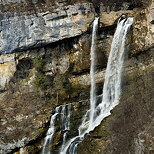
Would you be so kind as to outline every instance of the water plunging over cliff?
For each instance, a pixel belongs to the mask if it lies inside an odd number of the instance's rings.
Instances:
[[[49,129],[48,128],[47,134],[45,138],[45,139],[42,151],[41,153],[44,154],[50,154],[52,153],[51,150],[52,149],[51,146],[54,134],[56,130],[56,120],[59,116],[60,125],[60,129],[65,132],[63,136],[63,144],[65,143],[65,139],[67,134],[67,132],[70,128],[70,113],[71,105],[69,104],[65,104],[67,105],[63,105],[56,107],[54,115],[51,117]]]
[[[133,22],[133,18],[130,18],[119,21],[117,27],[112,43],[111,49],[109,57],[105,76],[105,80],[103,88],[102,101],[97,107],[96,104],[96,94],[95,90],[96,86],[95,81],[95,46],[96,32],[98,24],[98,18],[95,18],[93,25],[92,43],[91,50],[91,72],[90,70],[91,77],[91,82],[90,103],[90,110],[88,110],[84,117],[81,125],[78,130],[79,135],[73,138],[64,145],[63,144],[64,149],[61,150],[60,154],[73,154],[77,153],[77,148],[78,144],[82,141],[85,135],[86,134],[93,130],[95,127],[99,125],[104,118],[110,115],[110,111],[119,103],[121,91],[121,77],[124,60],[125,46],[126,36],[129,29]]]
[[[97,33],[96,34],[98,27],[98,22],[99,18],[95,18],[93,25],[92,40],[91,51],[90,55],[91,53],[91,65],[90,69],[91,83],[90,98],[90,124],[92,124],[94,120],[95,109],[96,101],[96,90],[95,75],[95,65],[96,61],[95,63],[96,58],[95,51],[96,47],[96,43]]]
[[[96,110],[97,112],[99,111],[100,112],[93,124],[93,127],[89,129],[92,130],[97,126],[99,125],[102,120],[106,117],[110,115],[110,111],[119,103],[121,91],[121,85],[122,77],[121,79],[122,74],[124,61],[125,54],[126,48],[125,50],[125,45],[127,33],[131,26],[133,22],[133,18],[129,18],[127,19],[123,19],[123,20],[118,22],[117,28],[112,42],[111,49],[107,65],[107,67],[105,75],[105,80],[103,88],[102,102],[97,106]]]
[[[95,63],[96,57],[95,53],[96,45],[97,32],[98,26],[98,22],[99,18],[97,17],[96,17],[93,23],[92,40],[90,56],[91,55],[90,59],[91,61],[90,73],[91,79],[90,102],[90,111],[89,109],[83,118],[82,123],[78,130],[79,136],[76,137],[72,139],[65,145],[63,145],[64,149],[59,153],[63,154],[67,153],[72,154],[76,153],[77,146],[79,142],[81,142],[83,136],[84,136],[88,129],[88,127],[92,127],[91,125],[93,124],[94,120],[95,111],[96,103],[96,91],[95,74]]]

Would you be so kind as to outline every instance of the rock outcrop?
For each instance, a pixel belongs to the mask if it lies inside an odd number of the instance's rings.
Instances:
[[[81,34],[87,31],[94,18],[94,9],[91,3],[84,3],[82,4],[78,4],[72,5],[57,9],[45,12],[25,12],[27,13],[19,12],[20,13],[14,12],[13,13],[9,12],[1,13],[0,16],[0,24],[1,22],[0,31],[0,50],[1,54],[4,53],[11,53],[20,50],[25,50],[29,48],[42,46],[67,38],[73,37]],[[27,14],[30,13],[30,15]]]

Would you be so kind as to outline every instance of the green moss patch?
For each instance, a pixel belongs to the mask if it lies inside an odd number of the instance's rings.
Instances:
[[[36,70],[35,77],[35,83],[36,87],[42,89],[42,90],[46,90],[48,88],[52,85],[52,81],[53,81],[51,76],[45,75],[44,67],[45,63],[42,57],[43,56],[37,56],[34,60],[34,66]]]

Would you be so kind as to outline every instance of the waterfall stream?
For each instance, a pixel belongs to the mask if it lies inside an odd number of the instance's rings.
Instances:
[[[96,33],[98,25],[98,18],[95,18],[93,25],[92,43],[91,48],[91,71],[90,69],[91,81],[90,102],[90,108],[87,112],[83,118],[82,123],[79,128],[78,131],[78,136],[75,137],[71,139],[65,144],[61,150],[60,154],[76,154],[77,152],[77,147],[80,142],[84,139],[85,134],[89,133],[91,131],[97,126],[99,125],[104,118],[110,115],[110,111],[119,103],[121,91],[121,77],[123,68],[124,58],[125,48],[125,44],[127,33],[133,22],[133,18],[124,19],[118,22],[117,28],[113,39],[110,53],[107,65],[104,84],[103,89],[102,97],[102,101],[97,107],[96,104],[96,93],[95,88],[96,90],[95,75],[95,50],[96,46],[95,45]]]
[[[43,148],[41,154],[51,154],[52,148],[51,146],[55,131],[56,131],[56,127],[58,124],[57,125],[56,121],[59,116],[60,126],[60,130],[64,132],[63,137],[63,144],[65,144],[65,142],[67,135],[68,130],[69,132],[70,126],[70,116],[71,104],[65,104],[67,105],[63,105],[56,107],[55,112],[52,116],[50,121],[50,125],[45,138]]]
[[[62,105],[56,108],[54,114],[51,118],[50,122],[50,126],[47,132],[44,143],[43,148],[41,153],[44,154],[51,154],[51,150],[52,148],[51,144],[55,133],[57,124],[56,123],[56,119],[60,116],[59,124],[60,126],[60,130],[64,132],[63,137],[63,142],[59,153],[62,154],[76,154],[77,152],[77,147],[80,142],[84,139],[85,134],[89,133],[91,131],[100,124],[103,119],[111,114],[110,111],[119,103],[121,91],[121,82],[123,67],[125,51],[125,45],[127,33],[133,22],[133,18],[124,19],[118,22],[117,27],[112,43],[110,54],[108,60],[107,67],[105,75],[105,79],[103,89],[102,95],[100,95],[102,101],[96,106],[96,101],[98,96],[96,96],[96,87],[95,74],[96,54],[95,56],[97,33],[98,26],[98,22],[99,18],[96,17],[93,23],[92,41],[91,48],[91,62],[90,73],[91,79],[90,102],[90,108],[83,117],[82,122],[78,129],[78,136],[75,137],[67,141],[67,134],[70,129],[70,114],[71,106],[70,104]]]
[[[117,28],[112,42],[111,49],[107,65],[107,70],[106,68],[104,87],[103,85],[102,101],[96,108],[97,114],[99,110],[99,114],[96,118],[93,124],[93,125],[94,126],[89,129],[92,130],[97,126],[100,124],[103,119],[111,114],[110,111],[117,105],[118,105],[120,99],[121,89],[122,74],[124,61],[125,53],[126,50],[125,47],[126,38],[128,31],[130,28],[133,22],[133,18],[127,18],[129,19],[124,19],[118,22]]]
[[[82,122],[78,129],[78,133],[79,135],[75,137],[66,143],[66,145],[62,146],[65,148],[61,150],[60,154],[67,154],[65,153],[71,154],[75,154],[77,151],[77,146],[82,140],[84,136],[87,132],[89,130],[88,128],[92,127],[94,120],[95,111],[96,105],[96,91],[95,74],[95,66],[96,54],[95,56],[96,42],[97,36],[98,22],[99,18],[97,17],[96,17],[93,23],[92,40],[90,56],[91,55],[90,59],[91,61],[90,73],[91,79],[90,102],[90,109],[88,110],[83,118]]]
[[[94,119],[95,110],[96,100],[96,90],[95,75],[95,65],[96,61],[95,63],[96,57],[95,53],[96,45],[96,40],[97,36],[98,22],[99,18],[97,17],[96,17],[93,23],[92,39],[91,52],[90,51],[91,59],[90,57],[91,62],[90,73],[91,79],[91,83],[90,98],[90,120],[89,125],[90,123],[89,127],[91,127],[90,125],[93,123]]]

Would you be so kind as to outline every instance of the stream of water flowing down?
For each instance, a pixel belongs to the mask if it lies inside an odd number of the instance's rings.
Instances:
[[[115,32],[111,47],[110,54],[108,60],[107,67],[105,75],[105,79],[103,88],[102,97],[102,101],[96,107],[96,98],[97,100],[96,92],[95,71],[95,55],[96,41],[95,41],[97,36],[96,34],[98,26],[98,18],[95,18],[95,19],[93,23],[92,42],[91,49],[91,71],[90,69],[91,81],[90,102],[90,108],[86,113],[79,128],[78,129],[78,136],[75,137],[71,139],[64,145],[62,146],[65,147],[61,150],[60,154],[76,154],[77,152],[77,147],[80,142],[84,139],[85,134],[89,133],[91,131],[100,124],[103,119],[111,114],[110,111],[119,103],[121,91],[121,79],[123,67],[125,50],[125,45],[127,33],[131,26],[133,22],[133,18],[130,18],[124,19],[118,22],[116,32]]]
[[[55,112],[52,116],[50,121],[50,125],[45,138],[43,148],[41,154],[49,154],[53,153],[51,152],[52,147],[51,146],[54,134],[56,130],[56,126],[58,125],[56,122],[57,119],[59,119],[60,123],[60,130],[64,132],[65,132],[63,136],[63,145],[65,144],[65,140],[67,135],[68,130],[69,132],[70,126],[70,116],[71,104],[67,104],[65,105],[61,105],[57,107],[56,106]]]
[[[133,18],[129,18],[121,20],[119,19],[115,33],[113,39],[107,65],[105,76],[104,84],[103,88],[102,95],[98,96],[96,94],[95,68],[96,60],[96,54],[95,52],[96,48],[96,44],[98,24],[99,19],[100,18],[96,17],[93,23],[92,40],[90,58],[91,62],[90,73],[91,79],[90,102],[90,108],[83,117],[81,124],[78,129],[78,135],[73,138],[66,141],[67,135],[68,130],[69,132],[70,126],[69,128],[70,122],[70,111],[71,107],[70,104],[62,105],[56,108],[55,111],[54,115],[51,117],[50,126],[47,132],[41,154],[51,154],[52,149],[51,145],[55,131],[56,125],[56,120],[58,115],[62,115],[60,117],[60,123],[61,131],[64,131],[63,138],[63,143],[60,149],[60,150],[59,154],[76,154],[77,152],[77,147],[79,143],[83,140],[85,135],[91,131],[100,124],[103,119],[111,114],[110,111],[119,103],[121,91],[121,82],[125,53],[126,49],[125,48],[125,44],[127,36],[127,32],[128,32],[133,22]],[[98,104],[97,99],[99,97],[101,97],[101,100]]]

